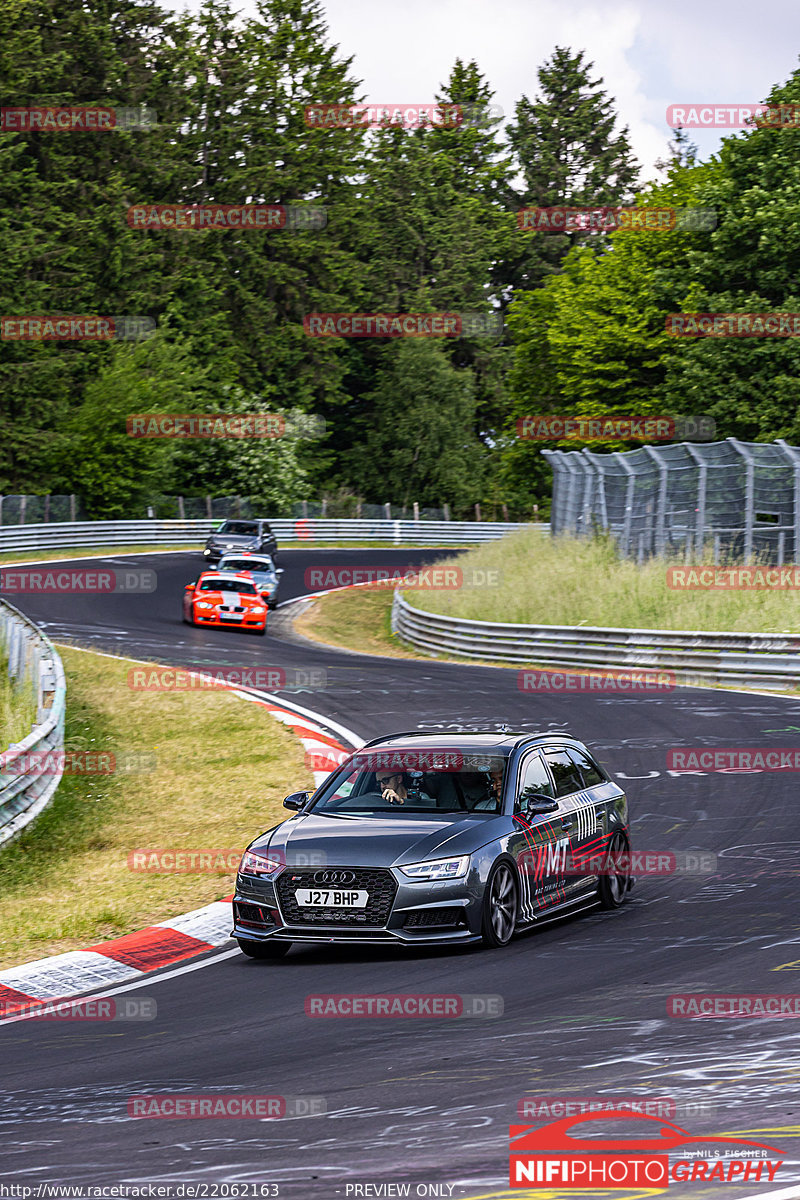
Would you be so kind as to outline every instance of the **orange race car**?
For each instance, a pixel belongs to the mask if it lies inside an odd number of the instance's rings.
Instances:
[[[268,609],[250,575],[246,572],[225,575],[212,571],[201,573],[197,581],[186,585],[183,597],[183,619],[185,623],[201,626],[247,628],[265,635]]]

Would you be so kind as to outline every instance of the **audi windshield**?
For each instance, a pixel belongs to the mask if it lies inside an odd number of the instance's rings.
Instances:
[[[393,751],[388,754],[366,756],[373,761],[365,762],[357,756],[323,788],[313,807],[314,814],[367,816],[375,814],[400,816],[425,813],[454,820],[470,815],[496,815],[500,813],[505,773],[505,758],[484,755],[464,756],[455,764],[452,752],[445,752],[438,763],[429,753]]]

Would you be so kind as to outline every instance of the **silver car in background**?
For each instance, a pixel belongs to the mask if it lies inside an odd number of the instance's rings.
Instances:
[[[234,573],[249,572],[258,591],[271,610],[277,606],[277,599],[280,582],[280,576],[283,572],[283,568],[276,568],[270,555],[255,554],[248,552],[225,554],[220,560],[217,569],[220,573]]]

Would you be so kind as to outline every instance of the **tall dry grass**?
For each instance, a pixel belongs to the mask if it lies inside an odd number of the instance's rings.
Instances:
[[[668,565],[684,565],[682,560],[651,559],[640,566],[633,561],[619,558],[611,539],[551,538],[527,529],[448,560],[464,572],[464,586],[455,590],[406,591],[406,600],[417,608],[463,618],[519,623],[746,632],[793,633],[800,631],[800,591],[779,589],[710,591],[670,589],[667,584]],[[496,571],[499,582],[487,582]]]

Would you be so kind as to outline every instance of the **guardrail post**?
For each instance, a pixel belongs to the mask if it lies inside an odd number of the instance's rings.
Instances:
[[[751,451],[735,438],[728,436],[727,440],[742,457],[746,465],[745,504],[745,532],[744,555],[745,563],[749,564],[752,559],[754,519],[754,459]]]
[[[401,544],[401,530],[400,521],[395,520],[394,525],[394,544],[397,545]]]

